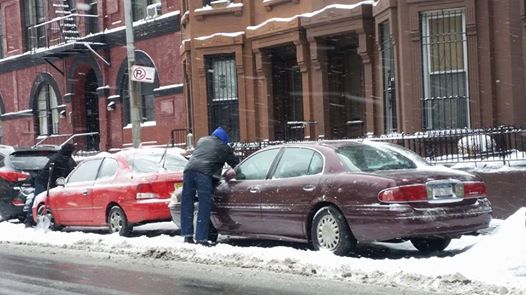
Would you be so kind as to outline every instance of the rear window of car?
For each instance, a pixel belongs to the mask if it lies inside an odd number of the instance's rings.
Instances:
[[[9,156],[9,160],[10,164],[14,169],[21,170],[38,170],[43,169],[49,160],[49,158],[56,152],[46,152],[24,153],[13,153]]]
[[[135,173],[152,173],[160,171],[183,171],[187,161],[186,159],[178,153],[169,150],[159,149],[154,149],[150,150],[139,150],[129,154],[126,156],[128,163]]]
[[[405,156],[401,153],[381,146],[363,145],[354,145],[341,147],[337,151],[337,153],[347,170],[353,172],[363,171],[366,172],[381,170],[412,169],[416,168],[417,166],[414,161]]]

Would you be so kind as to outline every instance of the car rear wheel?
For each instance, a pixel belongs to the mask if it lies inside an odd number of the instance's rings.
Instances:
[[[118,233],[122,236],[127,236],[131,233],[132,227],[128,222],[127,218],[123,210],[118,206],[113,206],[110,210],[108,214],[108,226],[111,233]]]
[[[338,255],[342,255],[347,253],[353,249],[356,245],[356,241],[349,228],[345,219],[339,211],[333,207],[329,206],[319,209],[314,216],[311,227],[311,242],[314,249],[317,250],[326,249]]]
[[[411,242],[415,248],[416,248],[421,252],[427,253],[431,252],[440,251],[444,250],[450,243],[451,242],[451,238],[429,237],[431,238],[417,238],[411,239]]]
[[[49,207],[46,208],[44,204],[40,204],[37,209],[37,224],[38,225],[39,220],[41,220],[38,216],[40,216],[44,215],[43,211],[46,210],[46,215],[50,222],[49,227],[49,229],[55,231],[59,231],[63,229],[64,227],[55,223],[55,220],[52,211]]]

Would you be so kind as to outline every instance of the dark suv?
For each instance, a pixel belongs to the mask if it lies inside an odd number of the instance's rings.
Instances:
[[[47,163],[50,157],[61,148],[57,146],[37,146],[32,148],[26,148],[18,149],[5,156],[3,163],[0,168],[0,221],[17,218],[22,222],[26,215],[23,211],[25,202],[28,195],[32,194],[34,188],[33,179]]]

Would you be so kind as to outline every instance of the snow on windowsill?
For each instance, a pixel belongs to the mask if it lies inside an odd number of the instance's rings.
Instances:
[[[154,92],[157,91],[161,91],[171,89],[182,87],[183,87],[183,84],[170,84],[172,85],[167,85],[156,88],[153,90]]]
[[[142,122],[140,125],[140,127],[151,127],[156,126],[156,121],[145,121],[147,122]],[[125,128],[122,129],[130,129],[132,128],[132,124],[130,123],[123,127]]]
[[[231,2],[226,5],[226,2],[218,1],[213,2],[218,4],[213,6],[207,5],[203,7],[195,9],[194,12],[198,20],[202,20],[205,16],[219,14],[233,14],[240,17],[243,6],[243,3],[235,3]],[[223,5],[225,6],[218,6]]]

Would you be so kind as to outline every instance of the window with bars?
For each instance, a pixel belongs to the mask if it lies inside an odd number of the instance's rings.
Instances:
[[[46,83],[42,85],[38,93],[36,103],[36,112],[38,127],[39,135],[43,135],[58,134],[59,118],[59,114],[57,96],[52,86]]]
[[[431,130],[444,129],[451,129],[469,127],[469,95],[467,61],[467,42],[465,26],[465,14],[463,9],[456,9],[452,10],[445,10],[421,13],[421,22],[424,94],[423,102],[424,112],[424,127]]]
[[[239,140],[239,125],[238,102],[238,90],[236,65],[234,55],[215,55],[206,57],[207,88],[209,119],[209,130],[211,131],[220,126],[229,131],[231,141],[235,141]]]
[[[396,90],[395,59],[394,61],[394,45],[390,35],[390,31],[389,22],[384,22],[379,25],[380,38],[381,44],[382,72],[383,78],[384,104],[384,118],[385,116],[384,126],[386,133],[397,132],[397,123]]]

